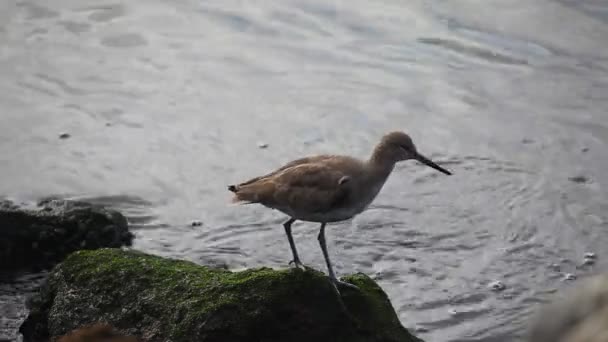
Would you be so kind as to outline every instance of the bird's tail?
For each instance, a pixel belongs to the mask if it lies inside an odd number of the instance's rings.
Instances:
[[[264,182],[256,182],[254,183],[245,183],[237,185],[232,185],[228,186],[228,190],[234,193],[234,196],[232,200],[233,203],[245,204],[260,203],[271,203],[274,191],[274,186],[272,183]]]
[[[229,185],[227,189],[235,194],[231,200],[232,203],[241,204],[252,204],[253,200],[249,197],[247,192],[238,191],[240,190],[238,185]]]

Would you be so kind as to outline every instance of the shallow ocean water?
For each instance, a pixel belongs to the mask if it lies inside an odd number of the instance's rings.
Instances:
[[[134,247],[152,253],[238,269],[263,266],[286,267],[291,255],[282,227],[283,215],[258,206],[232,206],[226,185],[266,172],[302,155],[337,152],[365,158],[383,133],[397,129],[409,132],[419,149],[455,173],[449,178],[412,161],[399,165],[370,209],[355,219],[328,227],[329,250],[338,274],[363,272],[376,278],[390,296],[403,324],[428,341],[519,341],[533,311],[554,291],[576,283],[562,280],[570,272],[580,279],[607,269],[608,206],[608,4],[602,0],[370,1],[129,1],[83,0],[7,1],[0,3],[0,195],[24,202],[51,195],[88,200],[118,208],[128,216],[137,238]],[[0,286],[0,339],[13,339],[24,314],[24,300],[41,276],[27,274],[3,280]],[[325,270],[316,238],[317,224],[295,223],[294,234],[303,263]],[[596,252],[599,260],[592,266],[580,267],[585,252]],[[495,292],[488,287],[497,280],[506,285],[505,291]],[[191,227],[192,220],[201,220],[201,227]]]

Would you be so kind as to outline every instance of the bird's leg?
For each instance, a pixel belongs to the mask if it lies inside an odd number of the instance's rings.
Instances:
[[[324,256],[325,261],[327,266],[329,277],[331,281],[337,289],[338,285],[342,285],[354,289],[359,289],[355,285],[345,282],[338,280],[334,273],[332,265],[328,254],[325,237],[325,229],[326,223],[321,223],[320,230],[318,236],[318,240]]]
[[[290,264],[294,264],[297,268],[304,267],[299,258],[295,244],[292,236],[291,229],[291,225],[297,220],[293,218],[288,219],[283,225],[289,242],[293,257],[293,260],[288,263]]]

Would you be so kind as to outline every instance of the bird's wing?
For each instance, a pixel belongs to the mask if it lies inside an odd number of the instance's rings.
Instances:
[[[239,184],[234,188],[238,189],[240,187],[251,184],[264,179],[274,176],[283,171],[292,167],[303,164],[316,163],[321,161],[333,157],[330,155],[319,155],[317,156],[313,156],[297,159],[287,163],[279,168],[267,174],[261,176],[255,177]]]
[[[304,212],[311,213],[326,212],[339,205],[349,194],[348,175],[328,163],[312,162],[302,162],[277,171],[270,176],[239,186],[236,196],[239,201],[258,203],[277,208],[287,208],[295,212]]]
[[[323,163],[305,163],[289,168],[277,175],[273,181],[276,185],[276,189],[273,197],[277,205],[287,207],[296,212],[300,211],[310,213],[320,213],[329,211],[339,205],[348,195],[350,187],[348,185],[349,176],[343,172],[329,164]]]

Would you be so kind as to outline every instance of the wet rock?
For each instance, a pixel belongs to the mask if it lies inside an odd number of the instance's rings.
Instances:
[[[100,249],[92,251],[79,251],[72,254],[53,270],[40,290],[29,302],[30,314],[20,328],[26,342],[47,340],[86,325],[102,322],[110,324],[124,334],[137,336],[149,341],[195,341],[208,342],[256,341],[275,342],[284,341],[421,342],[402,326],[386,294],[374,281],[362,274],[349,275],[342,280],[358,285],[360,290],[341,288],[342,294],[337,293],[325,275],[317,271],[295,269],[275,270],[264,268],[235,272],[196,265],[192,263],[118,249]]]
[[[61,133],[59,136],[60,139],[67,139],[71,137],[72,136],[68,133]]]
[[[269,144],[264,142],[259,142],[257,146],[259,147],[257,148],[264,149],[265,149],[269,147]]]
[[[528,333],[528,342],[546,342],[550,341],[563,342],[608,342],[608,275],[600,275],[585,281],[574,288],[564,292],[555,297],[552,302],[542,307],[533,320]]]
[[[129,232],[126,218],[117,212],[82,202],[59,200],[46,200],[39,203],[37,207],[32,209],[20,207],[9,201],[0,201],[0,270],[14,270],[26,268],[35,269],[47,268],[62,260],[67,254],[80,249],[93,249],[103,247],[119,247],[132,244],[133,235]]]
[[[194,227],[198,227],[202,226],[202,221],[197,220],[193,220],[191,223],[191,226]]]
[[[577,279],[576,275],[575,275],[571,273],[568,273],[564,275],[563,280],[564,281],[572,281]]]

